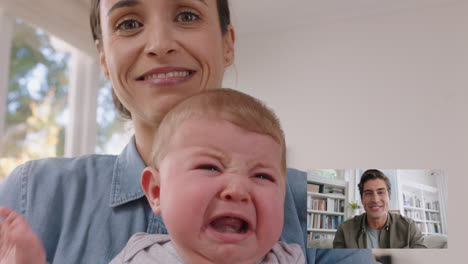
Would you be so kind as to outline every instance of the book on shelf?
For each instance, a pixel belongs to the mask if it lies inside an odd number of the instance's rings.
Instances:
[[[420,232],[424,233],[427,232],[426,227],[426,225],[422,222],[416,222],[416,226],[419,228]]]
[[[326,200],[322,199],[313,198],[310,196],[308,196],[307,199],[307,203],[308,209],[323,211],[327,210],[326,209]]]
[[[307,185],[307,190],[308,192],[323,193],[323,184],[319,184],[309,183]]]
[[[417,222],[416,224],[419,229],[422,233],[429,233],[438,234],[442,233],[441,226],[439,223],[429,223]]]
[[[346,211],[345,210],[345,200],[336,200],[340,202],[339,203],[337,206],[339,207],[339,211],[342,212]]]
[[[439,213],[435,212],[425,212],[426,216],[426,220],[435,221],[440,221],[440,217]]]
[[[335,202],[336,200],[331,198],[327,198],[327,211],[330,212],[335,212]]]
[[[340,224],[344,221],[344,217],[342,216],[331,215],[327,215],[315,213],[308,213],[307,216],[307,228],[310,229],[337,229]]]
[[[424,219],[422,217],[421,211],[417,210],[414,210],[404,209],[404,216],[411,218],[414,220],[420,220]]]
[[[344,213],[344,207],[345,201],[342,199],[331,199],[332,200],[329,204],[331,208],[331,212],[337,212]]]
[[[403,202],[404,206],[414,207],[418,208],[422,208],[422,203],[421,199],[417,196],[413,194],[403,193]]]
[[[439,223],[426,223],[427,228],[427,232],[430,233],[442,233],[441,230],[441,228]]]
[[[434,201],[432,202],[426,202],[426,209],[438,211],[440,210],[439,203],[439,201]]]
[[[343,213],[344,211],[344,202],[346,202],[342,199],[328,198],[317,198],[309,196],[307,198],[307,208],[309,209],[322,211],[327,212],[336,212]]]

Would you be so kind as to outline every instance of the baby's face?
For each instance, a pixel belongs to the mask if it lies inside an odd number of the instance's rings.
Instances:
[[[285,192],[285,180],[282,174],[280,145],[269,136],[247,131],[227,121],[210,119],[190,119],[183,122],[171,139],[166,156],[160,163],[160,208],[163,219],[178,253],[189,263],[253,263],[269,251],[278,240],[283,227],[283,211]]]

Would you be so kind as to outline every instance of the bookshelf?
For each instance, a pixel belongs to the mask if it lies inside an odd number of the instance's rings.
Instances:
[[[307,185],[307,221],[308,247],[312,240],[321,239],[333,239],[338,227],[346,218],[346,210],[348,187],[348,183],[343,180],[338,180],[309,175]]]
[[[411,182],[403,182],[401,186],[402,190],[401,194],[402,208],[401,212],[403,215],[413,219],[416,223],[421,231],[424,235],[437,234],[446,234],[442,227],[443,226],[440,207],[439,193],[437,188],[424,184]]]

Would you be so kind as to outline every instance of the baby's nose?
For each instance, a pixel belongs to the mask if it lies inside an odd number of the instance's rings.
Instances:
[[[244,183],[241,182],[236,180],[237,181],[230,181],[221,192],[220,197],[222,200],[234,202],[246,202],[250,200],[250,197],[247,188]]]

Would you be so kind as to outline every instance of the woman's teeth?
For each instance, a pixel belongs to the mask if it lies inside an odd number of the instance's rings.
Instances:
[[[161,73],[149,75],[144,77],[144,80],[159,79],[163,78],[178,77],[185,77],[189,75],[189,72],[187,71],[177,71],[179,72],[175,72]]]

